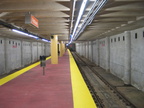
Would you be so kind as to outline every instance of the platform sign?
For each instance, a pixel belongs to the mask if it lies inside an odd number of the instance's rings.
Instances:
[[[31,17],[31,25],[32,23],[35,27],[39,28],[38,22],[38,18],[37,20],[32,14]]]
[[[39,24],[37,23],[39,23],[38,19],[31,14],[29,13],[27,13],[25,17],[25,24],[29,24],[35,27],[39,28]]]

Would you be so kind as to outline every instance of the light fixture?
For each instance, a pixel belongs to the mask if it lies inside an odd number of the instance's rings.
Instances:
[[[25,29],[19,27],[12,24],[10,24],[4,21],[0,20],[0,25],[1,25],[7,28],[12,30],[12,31],[26,36],[37,39],[44,39],[41,41],[50,42],[49,40],[45,39],[34,34],[30,32]]]
[[[38,39],[39,37],[32,35],[28,35],[28,36],[33,38]]]
[[[49,42],[50,42],[50,41],[46,39],[42,39],[42,41]]]
[[[28,36],[28,34],[18,30],[14,29],[12,29],[12,31],[17,33],[22,34]]]
[[[79,15],[78,15],[76,23],[72,34],[74,36],[75,33],[79,23],[83,14],[87,1],[88,0],[83,0],[79,13]]]
[[[89,12],[86,18],[85,19],[85,20],[82,25],[82,27],[75,36],[74,39],[76,40],[80,34],[82,30],[83,31],[88,24],[89,26],[91,22],[92,24],[92,22],[94,18],[94,17],[98,12],[104,5],[108,0],[96,0],[93,5],[92,7],[92,11],[89,11]]]
[[[73,32],[71,34],[71,39],[69,43],[71,43],[75,34],[75,33],[77,29],[82,16],[87,3],[87,0],[83,0],[83,1],[80,8],[78,16],[76,22],[76,24],[75,24]],[[75,2],[77,1],[74,0],[73,5],[72,19],[71,24],[71,31],[72,29],[72,25],[74,12]]]
[[[86,16],[86,17],[82,23],[79,29],[78,27],[79,23],[83,14],[84,10],[86,6],[87,0],[83,0],[79,13],[79,15],[78,15],[76,23],[74,28],[73,33],[69,32],[73,35],[72,36],[69,43],[73,42],[72,41],[77,39],[78,37],[84,30],[87,25],[90,25],[95,17],[95,16],[98,12],[104,5],[109,0],[95,0],[90,10]]]
[[[23,35],[37,39],[40,37],[38,37],[33,35],[22,31],[16,29],[12,29],[12,31]]]
[[[76,0],[74,0],[73,3],[72,14],[71,25],[70,30],[70,34],[72,34],[73,21],[75,8]]]
[[[12,31],[23,35],[37,39],[42,39],[40,40],[47,42],[51,42],[49,40],[42,38],[39,37],[29,33],[26,33],[26,32],[15,29],[12,29]]]

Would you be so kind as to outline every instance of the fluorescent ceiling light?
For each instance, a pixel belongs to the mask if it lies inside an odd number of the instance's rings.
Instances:
[[[41,39],[46,42],[50,42],[50,41],[46,39]]]
[[[72,10],[73,8],[72,13],[72,17],[71,22],[70,33],[71,35],[73,25],[73,21],[75,8],[76,0],[74,0],[73,2],[73,6]]]
[[[77,18],[77,20],[73,31],[72,38],[74,36],[79,23],[83,14],[87,1],[88,0],[83,0],[82,4],[80,8],[79,14]]]
[[[31,37],[36,39],[40,38],[31,34],[25,33],[25,32],[14,29],[11,30],[13,31],[20,34],[25,35],[29,37]]]
[[[97,13],[104,5],[108,0],[95,0],[95,1],[91,9],[88,13],[87,16],[82,24],[81,28],[79,30],[78,29],[76,34],[75,32],[75,37],[74,35],[73,40],[77,39],[79,35],[83,32],[86,26],[91,24],[94,18]]]
[[[11,30],[17,33],[22,34],[28,36],[28,34],[18,30],[14,29]]]
[[[33,35],[28,35],[28,36],[33,38],[38,39],[38,37]]]
[[[16,29],[12,29],[12,31],[23,35],[37,39],[40,38],[36,36],[28,33],[26,33],[22,31]],[[42,41],[49,42],[50,42],[50,41],[46,39],[42,39]]]

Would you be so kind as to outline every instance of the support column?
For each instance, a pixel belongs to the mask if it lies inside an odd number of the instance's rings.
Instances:
[[[62,46],[63,44],[63,55],[65,52],[65,48],[66,50],[65,45],[65,43],[63,42]]]
[[[124,74],[124,78],[123,79],[125,84],[131,84],[131,36],[130,31],[125,31],[125,65]]]
[[[63,55],[63,41],[60,42],[60,48],[59,46],[60,50],[60,57],[64,56]]]
[[[58,64],[58,44],[57,46],[58,42],[58,36],[57,35],[53,35],[52,37],[51,35],[51,64]]]
[[[106,37],[105,45],[106,49],[106,71],[109,71],[110,67],[110,42],[109,37]]]

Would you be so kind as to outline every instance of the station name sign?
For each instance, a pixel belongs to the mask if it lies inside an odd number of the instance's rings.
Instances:
[[[37,28],[39,28],[39,26],[38,19],[31,14],[29,13],[27,13],[25,17],[25,24],[29,24]]]

